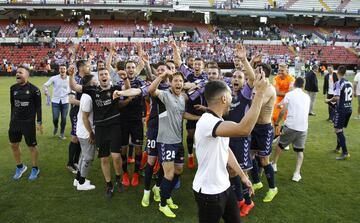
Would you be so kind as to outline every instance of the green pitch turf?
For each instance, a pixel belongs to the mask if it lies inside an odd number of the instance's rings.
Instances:
[[[43,111],[44,135],[38,135],[39,151],[39,166],[41,171],[38,179],[34,182],[28,182],[29,170],[25,173],[22,179],[16,182],[12,179],[15,169],[15,165],[9,145],[7,134],[10,114],[9,97],[9,87],[15,82],[15,78],[0,77],[0,216],[0,223],[70,222],[75,223],[81,222],[88,223],[110,222],[163,223],[173,222],[190,223],[197,221],[197,210],[191,187],[195,171],[185,168],[184,173],[181,178],[182,187],[173,193],[174,201],[181,207],[174,212],[178,215],[175,219],[167,219],[158,210],[158,204],[152,201],[148,208],[141,207],[140,203],[142,196],[143,185],[126,188],[124,193],[116,193],[111,201],[107,200],[104,195],[105,184],[101,172],[99,160],[95,158],[89,178],[96,187],[95,191],[79,192],[72,186],[73,175],[66,170],[70,125],[68,120],[66,135],[68,139],[64,141],[52,136],[51,108],[45,106],[45,97],[43,97]],[[297,222],[301,223],[314,222],[330,223],[335,222],[359,222],[360,214],[358,207],[360,203],[360,182],[359,177],[360,159],[360,121],[353,119],[355,112],[356,100],[354,100],[354,112],[346,132],[348,148],[352,158],[347,161],[335,161],[336,155],[333,151],[336,141],[335,135],[331,124],[325,121],[327,117],[327,108],[323,101],[323,94],[318,94],[315,110],[317,117],[310,117],[310,125],[302,173],[303,179],[298,183],[293,183],[291,179],[295,164],[296,154],[290,150],[281,155],[278,165],[279,171],[276,175],[276,183],[279,189],[277,197],[270,203],[263,204],[262,200],[267,190],[266,178],[262,176],[264,188],[256,193],[254,199],[256,206],[247,218],[243,218],[243,222]],[[23,163],[31,167],[29,155],[25,144],[21,143]],[[30,78],[29,80],[40,88],[47,78]],[[322,86],[323,80],[318,79]],[[134,169],[132,164],[129,169]]]

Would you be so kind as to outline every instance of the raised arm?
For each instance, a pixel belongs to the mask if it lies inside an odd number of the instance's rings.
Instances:
[[[244,66],[245,70],[244,75],[245,73],[245,77],[247,80],[248,85],[252,88],[254,87],[255,74],[254,71],[252,67],[247,59],[247,54],[246,49],[243,45],[239,44],[237,44],[235,50],[235,55],[240,58],[240,59]]]
[[[121,97],[121,96],[126,97],[132,97],[136,96],[141,95],[142,92],[140,88],[132,88],[125,90],[121,91],[115,90],[113,93],[113,99],[115,99]]]
[[[115,48],[115,44],[116,43],[112,42],[110,44],[110,50],[106,63],[106,67],[109,72],[113,70],[114,70],[114,69],[111,64],[112,64],[112,60],[116,50]]]
[[[145,71],[147,78],[148,79],[152,81],[156,79],[156,75],[153,74],[152,69],[149,62],[149,56],[146,52],[142,52],[144,53],[140,55],[143,62],[144,62],[145,70]]]
[[[169,73],[165,72],[159,76],[153,81],[149,87],[149,94],[154,97],[157,97],[159,95],[160,91],[158,88],[158,87],[162,81],[166,79],[168,75],[168,74]]]
[[[265,79],[265,74],[263,73],[258,76],[254,83],[255,83],[255,87],[256,93],[252,102],[252,104],[249,110],[244,117],[239,123],[228,121],[224,121],[220,123],[215,132],[216,136],[229,137],[235,137],[248,136],[251,132],[255,125],[261,110],[262,105],[265,92],[269,86],[268,80]]]
[[[180,51],[176,44],[176,43],[173,39],[170,43],[171,46],[173,50],[173,57],[174,63],[176,68],[179,68],[181,66],[182,62],[180,54]]]
[[[68,72],[69,76],[69,83],[70,89],[79,93],[83,92],[82,91],[82,86],[76,83],[74,77],[75,73],[75,69],[74,65],[70,65]]]

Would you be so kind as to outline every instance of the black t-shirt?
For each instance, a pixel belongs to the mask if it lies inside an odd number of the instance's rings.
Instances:
[[[121,86],[112,86],[108,89],[104,90],[99,86],[83,86],[82,92],[89,95],[92,99],[93,105],[93,120],[95,126],[107,126],[119,123],[120,121],[119,98],[113,100],[112,97],[114,90],[121,90]]]
[[[121,117],[124,120],[130,121],[137,120],[141,120],[142,118],[143,109],[144,105],[143,100],[143,95],[139,95],[135,97],[134,97],[129,103],[123,110]],[[141,79],[136,77],[134,80],[130,81],[131,88],[141,88],[145,86],[145,81],[141,80]]]
[[[37,116],[37,122],[42,122],[41,97],[41,93],[39,89],[34,85],[28,82],[24,85],[16,84],[11,86],[10,91],[11,115],[11,121],[35,121],[35,116]]]

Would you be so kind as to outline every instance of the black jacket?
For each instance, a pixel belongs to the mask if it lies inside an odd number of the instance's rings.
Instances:
[[[328,93],[329,83],[329,78],[330,74],[329,73],[324,76],[323,92],[324,95]],[[339,81],[338,80],[337,76],[335,72],[334,71],[332,75],[333,77],[333,81],[335,85],[335,82]]]
[[[318,81],[316,75],[313,71],[308,71],[310,72],[306,73],[305,77],[306,81],[305,86],[305,90],[311,92],[317,92],[319,91],[318,86]]]

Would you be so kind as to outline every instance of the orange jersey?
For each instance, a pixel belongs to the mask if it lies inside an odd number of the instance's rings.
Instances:
[[[275,76],[273,85],[274,87],[279,89],[280,92],[287,93],[289,92],[291,87],[292,87],[294,82],[295,82],[295,78],[291,75],[289,74],[283,79],[281,79],[279,75],[277,75]],[[277,102],[280,98],[281,99],[280,101],[285,97],[283,96],[277,96]]]

